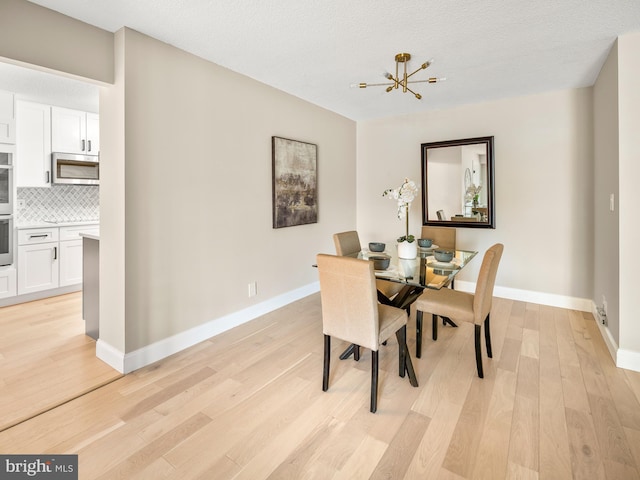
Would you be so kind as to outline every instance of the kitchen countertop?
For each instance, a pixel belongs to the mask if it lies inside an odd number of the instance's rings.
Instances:
[[[27,223],[19,223],[17,226],[18,229],[36,228],[63,227],[70,226],[99,225],[99,220],[88,220],[84,221],[42,221]]]
[[[100,238],[99,234],[81,233],[80,232],[79,236],[85,238],[94,240],[99,241],[100,239]]]

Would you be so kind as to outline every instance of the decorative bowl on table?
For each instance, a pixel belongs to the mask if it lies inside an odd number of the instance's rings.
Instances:
[[[443,250],[439,249],[441,250],[437,250],[433,251],[435,259],[440,262],[449,262],[453,259],[454,253],[453,251],[447,250]]]
[[[369,256],[368,259],[374,263],[374,269],[377,270],[385,270],[389,267],[390,263],[390,257],[388,256]]]
[[[434,240],[425,238],[422,238],[418,239],[418,244],[419,246],[424,248],[428,248],[432,246],[433,241]]]
[[[382,252],[385,250],[386,244],[381,242],[370,242],[369,245],[369,250],[373,252]]]

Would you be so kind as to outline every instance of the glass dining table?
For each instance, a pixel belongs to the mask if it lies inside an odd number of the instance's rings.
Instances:
[[[372,252],[368,250],[363,250],[350,256],[368,260],[374,260],[381,257],[390,259],[388,268],[381,270],[375,270],[376,279],[401,284],[399,291],[392,289],[396,293],[388,297],[380,288],[377,292],[379,303],[391,305],[409,311],[411,304],[421,295],[425,288],[438,290],[447,287],[452,284],[456,275],[477,255],[478,251],[460,250],[455,250],[453,258],[448,262],[437,261],[433,252],[439,248],[436,244],[429,248],[419,247],[416,259],[406,259],[398,258],[397,253],[389,251],[379,252]],[[416,312],[416,357],[421,358],[422,342],[422,312]],[[352,355],[358,355],[353,344],[339,356],[343,360]],[[443,322],[447,323],[454,327],[458,326],[450,319],[443,316]]]
[[[438,290],[451,284],[458,273],[477,255],[478,251],[456,250],[452,259],[448,262],[437,261],[433,251],[438,249],[437,244],[429,248],[418,247],[417,257],[413,259],[406,259],[398,258],[397,253],[386,250],[382,252],[372,252],[368,250],[362,250],[357,254],[357,258],[372,260],[382,257],[389,259],[389,267],[383,270],[375,270],[376,279],[402,284],[403,286],[399,293],[390,299],[383,293],[378,290],[378,297],[381,302],[401,308],[407,308],[422,292],[426,288]]]

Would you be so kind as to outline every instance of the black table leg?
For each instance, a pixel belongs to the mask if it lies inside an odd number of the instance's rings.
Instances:
[[[443,325],[448,324],[452,326],[453,327],[458,327],[458,325],[449,318],[447,317],[442,317],[443,321]]]
[[[357,346],[355,344],[351,344],[340,356],[339,358],[342,360],[344,360],[351,356],[355,354],[355,350]]]
[[[404,368],[409,377],[410,384],[414,387],[418,387],[418,383],[417,379],[411,359],[405,340],[403,343],[403,335],[401,331],[396,331],[396,337],[398,341],[399,348],[404,349]],[[406,339],[406,329],[404,336]]]

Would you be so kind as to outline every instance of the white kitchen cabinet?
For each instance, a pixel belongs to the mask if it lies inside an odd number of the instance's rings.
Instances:
[[[90,233],[97,234],[99,231],[99,225],[85,225],[81,226],[63,226],[59,228],[60,256],[59,287],[71,285],[80,284],[83,280],[83,241],[80,233]]]
[[[15,123],[14,100],[14,94],[10,92],[0,91],[0,143],[15,144]]]
[[[18,285],[18,295],[31,293],[59,287],[59,244],[58,240],[59,232],[58,227],[51,226],[46,228],[18,229],[18,271],[17,275]]]
[[[16,269],[12,266],[8,266],[6,267],[0,267],[0,299],[6,298],[17,295],[16,274]]]
[[[87,135],[88,149],[87,154],[94,155],[98,155],[100,150],[99,123],[99,115],[94,113],[86,112],[86,131]]]
[[[16,152],[15,167],[17,178],[17,187],[49,187],[51,174],[51,106],[22,100],[16,100]]]
[[[99,233],[99,225],[53,226],[42,228],[22,228],[18,230],[18,267],[17,274],[19,295],[74,285],[82,284],[83,250],[83,241],[80,233]]]
[[[59,285],[60,287],[82,283],[82,264],[83,242],[82,238],[77,240],[60,241],[59,246],[59,256],[60,260],[59,267]]]
[[[99,116],[96,114],[54,106],[51,111],[52,147],[52,151],[57,152],[91,155],[98,155],[99,151]]]
[[[59,287],[59,242],[47,242],[34,244],[18,246],[18,295],[31,293]]]

